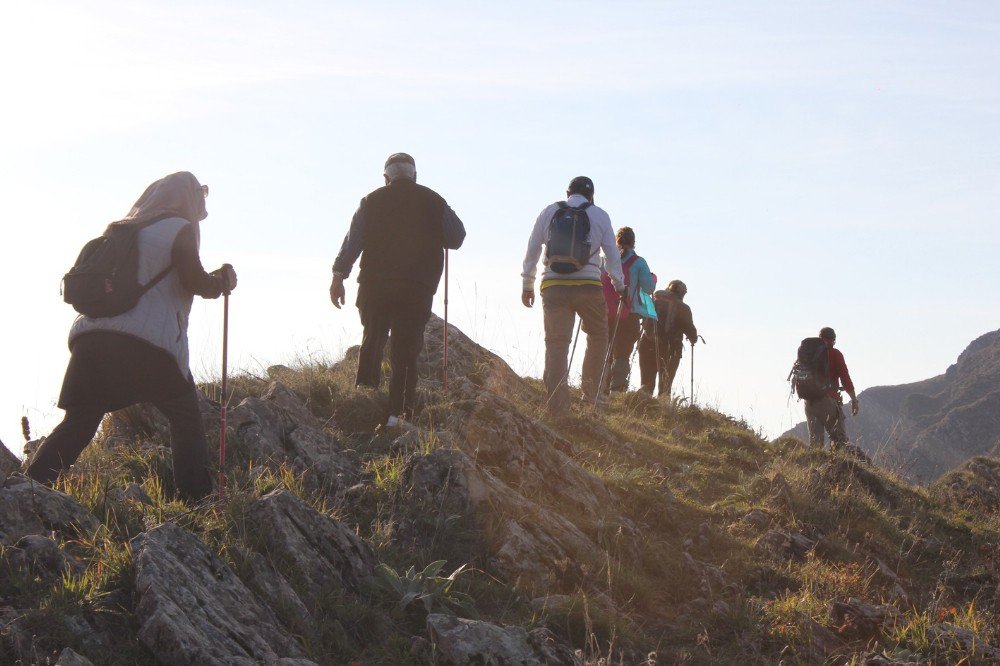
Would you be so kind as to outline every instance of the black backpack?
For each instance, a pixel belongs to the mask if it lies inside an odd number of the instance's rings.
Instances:
[[[589,242],[590,224],[586,210],[592,203],[586,202],[578,208],[571,207],[564,202],[558,202],[559,207],[549,224],[549,233],[546,245],[546,258],[550,269],[557,273],[564,274],[578,271],[588,264],[591,257],[591,243]]]
[[[799,397],[804,400],[818,400],[826,396],[832,386],[829,375],[829,355],[828,348],[824,340],[818,337],[813,337],[802,340],[797,352],[797,358],[789,374],[789,378],[792,388]]]
[[[63,278],[61,291],[65,302],[73,306],[78,313],[94,318],[110,317],[122,314],[134,308],[142,296],[165,277],[173,267],[171,263],[144,286],[138,283],[138,234],[143,228],[176,215],[168,214],[140,223],[123,223],[109,225],[103,234],[85,244],[72,268]]]

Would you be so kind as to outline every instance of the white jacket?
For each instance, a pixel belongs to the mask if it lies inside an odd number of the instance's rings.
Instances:
[[[591,205],[586,210],[590,225],[590,234],[589,238],[592,248],[599,246],[603,252],[605,269],[609,274],[615,287],[619,291],[625,287],[619,251],[616,244],[614,231],[609,216],[606,211],[595,205]],[[537,218],[529,239],[522,272],[523,290],[533,292],[538,262],[542,255],[543,245],[547,242],[549,225],[559,207],[557,203],[553,203],[544,209]],[[542,277],[543,286],[563,281],[577,284],[581,281],[589,281],[600,282],[601,268],[602,263],[599,252],[594,251],[587,266],[573,273],[564,274],[551,271],[546,262]],[[587,201],[586,197],[580,194],[573,194],[565,201],[570,207],[578,207]]]
[[[80,335],[95,331],[123,333],[135,336],[169,352],[176,360],[183,376],[189,378],[188,322],[194,296],[182,286],[177,269],[170,271],[164,278],[143,295],[132,310],[114,317],[92,318],[80,315],[71,327],[69,338],[70,343]],[[190,222],[181,218],[167,218],[140,230],[138,238],[139,247],[138,280],[140,284],[146,284],[171,263],[174,242],[178,233]]]

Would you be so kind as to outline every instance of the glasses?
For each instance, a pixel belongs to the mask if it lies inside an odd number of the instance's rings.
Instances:
[[[199,186],[204,198],[207,198],[209,194],[209,186],[204,184]]]

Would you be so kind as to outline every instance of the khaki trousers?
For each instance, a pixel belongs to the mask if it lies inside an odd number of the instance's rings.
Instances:
[[[544,379],[548,395],[548,408],[551,413],[565,412],[569,406],[568,377],[568,354],[573,335],[576,315],[582,319],[582,331],[586,334],[586,350],[584,356],[581,389],[590,400],[595,399],[608,344],[607,313],[602,287],[597,285],[568,286],[551,285],[541,291],[543,307],[546,349]]]
[[[841,405],[832,396],[827,396],[819,400],[805,402],[805,409],[810,445],[824,447],[824,433],[828,433],[831,440],[831,449],[839,448],[848,442],[848,437],[844,423],[844,413]]]

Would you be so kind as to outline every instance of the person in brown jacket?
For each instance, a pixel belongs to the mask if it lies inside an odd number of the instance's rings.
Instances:
[[[652,395],[658,379],[659,383],[658,396],[670,396],[672,384],[683,352],[684,336],[694,345],[698,337],[691,309],[684,301],[687,290],[685,283],[679,280],[672,280],[666,290],[655,291],[654,298],[658,320],[644,320],[642,336],[638,345],[641,385],[643,390]],[[660,356],[657,360],[657,347]]]

